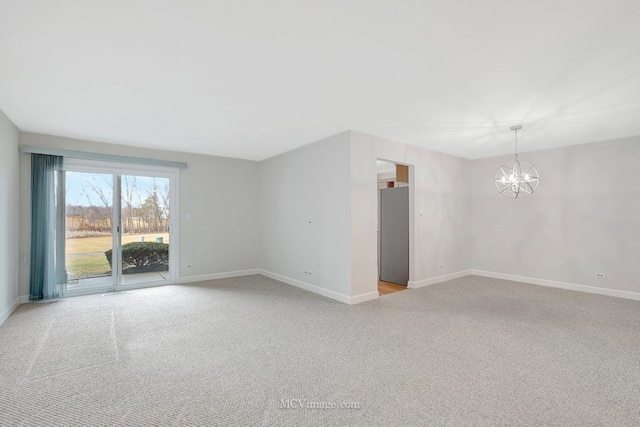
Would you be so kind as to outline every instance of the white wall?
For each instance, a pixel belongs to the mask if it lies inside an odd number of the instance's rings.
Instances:
[[[458,273],[465,274],[470,268],[470,254],[468,243],[470,234],[469,186],[470,182],[469,161],[463,159],[357,132],[351,132],[351,230],[353,271],[352,276],[352,295],[362,295],[362,300],[377,291],[377,175],[376,160],[381,159],[414,166],[410,168],[410,217],[410,286],[417,287],[440,281],[443,275],[450,278]]]
[[[640,137],[520,154],[520,160],[535,164],[542,178],[535,195],[522,199],[512,200],[498,194],[492,181],[499,166],[511,160],[511,156],[506,156],[472,161],[472,188],[472,265],[474,269],[628,292],[640,292],[640,185],[638,181],[638,166],[640,162]],[[596,279],[595,272],[606,273],[606,279]],[[630,297],[616,292],[608,294]]]
[[[349,132],[345,132],[260,162],[259,167],[260,259],[260,268],[270,276],[286,282],[347,303],[351,302],[350,191],[350,149]],[[303,274],[300,270],[318,273],[318,276]]]
[[[18,232],[20,223],[19,200],[19,130],[0,109],[0,324],[4,322],[17,306],[19,302],[18,284],[19,236]]]
[[[509,156],[471,161],[365,134],[348,131],[260,162],[143,149],[27,133],[21,135],[22,144],[146,157],[187,162],[190,166],[180,174],[181,280],[197,280],[229,272],[258,270],[272,277],[350,304],[377,297],[377,158],[410,165],[411,188],[410,285],[417,288],[475,270],[610,289],[614,292],[640,292],[640,188],[635,179],[640,150],[640,137],[522,154],[521,159],[535,163],[543,179],[535,196],[514,201],[498,194],[492,182],[498,166],[510,160]],[[2,282],[0,286],[0,312],[10,306],[18,294],[9,285],[17,263],[15,231],[18,217],[29,218],[29,158],[16,152],[18,130],[1,115],[0,134],[2,141],[2,236],[10,236],[1,242]],[[7,200],[16,199],[17,157],[21,157],[21,191],[19,215]],[[28,255],[28,221],[21,221],[20,253]],[[28,295],[27,265],[21,264],[21,295]],[[606,279],[595,279],[595,272],[605,272]],[[191,222],[183,220],[188,212],[194,216]]]
[[[155,150],[29,133],[21,133],[20,144],[44,147],[49,147],[186,162],[189,166],[180,172],[180,265],[179,274],[181,282],[212,277],[220,274],[258,269],[258,199],[257,194],[258,162],[202,155]],[[22,154],[21,195],[21,215],[29,218],[30,163],[28,154]],[[21,228],[21,250],[23,254],[29,254],[29,224],[25,221]],[[21,295],[28,295],[28,265],[21,264]],[[192,214],[192,221],[186,221],[184,217],[188,213]],[[186,269],[186,264],[191,264],[192,268]]]

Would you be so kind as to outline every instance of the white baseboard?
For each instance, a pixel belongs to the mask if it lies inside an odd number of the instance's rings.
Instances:
[[[260,274],[267,277],[305,290],[339,301],[348,304],[356,304],[352,301],[352,297],[305,282],[284,276],[265,270],[260,270]],[[360,295],[354,298],[359,298],[363,295]],[[369,294],[362,294],[367,295]]]
[[[256,269],[252,269],[248,270],[243,270],[202,275],[180,277],[176,283],[181,284],[197,282],[220,279],[253,275],[257,275],[260,274],[260,270]],[[151,282],[144,284],[136,284],[128,286],[120,286],[118,290],[125,291],[169,285],[174,283],[168,282]],[[20,298],[20,303],[23,304],[32,302],[29,295],[22,295]],[[72,296],[75,296],[89,295],[97,293],[93,290],[87,288],[86,293],[80,292]]]
[[[177,282],[179,284],[189,283],[212,280],[228,278],[245,276],[261,274],[261,270],[257,269],[251,269],[249,270],[242,270],[209,274],[202,275],[188,276],[180,277]]]
[[[374,291],[367,293],[361,294],[354,296],[351,297],[351,300],[350,305],[357,304],[368,301],[378,299],[380,295],[378,291]]]
[[[473,270],[464,270],[457,272],[448,274],[428,279],[416,281],[408,281],[408,287],[412,289],[418,288],[435,284],[471,275]]]
[[[20,302],[21,298],[19,297],[14,300],[12,304],[8,307],[1,313],[0,314],[0,325],[2,325],[10,316],[16,309],[20,304]]]
[[[513,281],[562,289],[578,291],[602,295],[622,298],[636,300],[640,300],[640,293],[634,292],[617,290],[590,286],[536,278],[487,271],[472,269],[471,272],[472,275]]]

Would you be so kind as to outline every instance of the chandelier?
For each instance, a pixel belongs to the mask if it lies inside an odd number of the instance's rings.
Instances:
[[[517,147],[517,131],[523,128],[520,124],[509,128],[515,132],[515,154],[514,161],[501,166],[497,172],[495,178],[495,184],[499,192],[505,196],[514,199],[519,197],[521,198],[533,193],[537,187],[539,182],[539,175],[534,166],[528,163],[519,161]]]

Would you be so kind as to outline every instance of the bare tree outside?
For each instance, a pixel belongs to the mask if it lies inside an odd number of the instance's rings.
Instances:
[[[123,176],[121,181],[122,201],[122,214],[123,230],[128,233],[133,232],[134,200],[135,194],[137,191],[137,180],[135,176]]]
[[[169,210],[170,194],[169,180],[164,178],[151,178],[131,176],[122,176],[121,185],[121,223],[123,232],[128,234],[162,232],[168,232],[170,220]],[[88,178],[82,177],[76,181],[79,188],[74,192],[70,192],[67,184],[67,195],[74,195],[68,198],[66,207],[67,227],[67,237],[85,237],[94,236],[101,233],[110,234],[112,229],[112,209],[113,183],[103,177],[93,177]],[[141,185],[143,178],[145,183]]]
[[[70,281],[87,278],[107,276],[111,275],[111,265],[105,255],[112,247],[114,181],[112,175],[108,173],[66,171],[66,267]],[[135,242],[152,242],[157,245],[169,244],[170,205],[170,180],[166,178],[126,175],[122,175],[120,185],[120,210],[121,242],[124,247]]]

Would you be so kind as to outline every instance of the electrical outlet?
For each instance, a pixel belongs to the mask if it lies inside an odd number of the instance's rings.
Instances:
[[[606,274],[604,273],[595,273],[595,277],[598,278],[602,279],[606,277]]]

